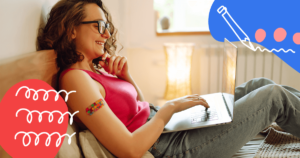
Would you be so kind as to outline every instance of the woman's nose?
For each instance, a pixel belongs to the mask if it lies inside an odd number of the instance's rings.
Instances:
[[[105,29],[105,31],[103,35],[102,36],[106,38],[109,38],[111,36],[109,31],[107,30],[109,29]]]

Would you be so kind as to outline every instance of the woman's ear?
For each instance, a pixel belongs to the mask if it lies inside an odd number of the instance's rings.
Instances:
[[[72,32],[72,39],[75,39],[76,37],[76,32],[75,27]]]

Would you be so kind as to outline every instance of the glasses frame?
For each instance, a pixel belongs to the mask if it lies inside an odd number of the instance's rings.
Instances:
[[[109,34],[110,32],[109,31],[110,27],[109,23],[105,23],[105,21],[101,20],[97,20],[99,21],[85,21],[80,23],[84,24],[97,23],[98,25],[98,32],[101,34],[105,34],[106,29],[108,29]],[[99,25],[100,27],[100,22],[104,22],[105,26],[104,32],[102,33],[100,33],[100,29]]]

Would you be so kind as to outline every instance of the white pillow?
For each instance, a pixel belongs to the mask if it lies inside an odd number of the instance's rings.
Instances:
[[[85,158],[116,158],[116,156],[115,156],[104,147],[89,130],[84,130],[79,133],[79,141]],[[148,151],[141,157],[144,158],[154,158],[154,156]]]

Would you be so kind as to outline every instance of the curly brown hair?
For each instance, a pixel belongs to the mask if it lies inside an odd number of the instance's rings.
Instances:
[[[104,52],[108,52],[110,55],[114,55],[117,48],[116,41],[116,35],[118,31],[113,25],[111,16],[107,9],[103,4],[101,0],[59,0],[52,8],[48,16],[47,23],[43,29],[42,25],[39,29],[39,34],[37,38],[37,50],[54,49],[57,55],[56,62],[57,66],[60,70],[58,74],[63,70],[69,67],[74,64],[78,61],[83,61],[84,57],[80,52],[76,51],[76,46],[74,41],[71,37],[73,31],[75,27],[79,25],[82,20],[86,17],[84,9],[84,6],[89,3],[94,3],[98,5],[102,9],[105,14],[106,19],[110,26],[110,31],[111,37],[107,39],[107,40],[104,46]],[[103,59],[100,57],[92,60],[92,64],[98,69],[102,68],[99,62]]]

